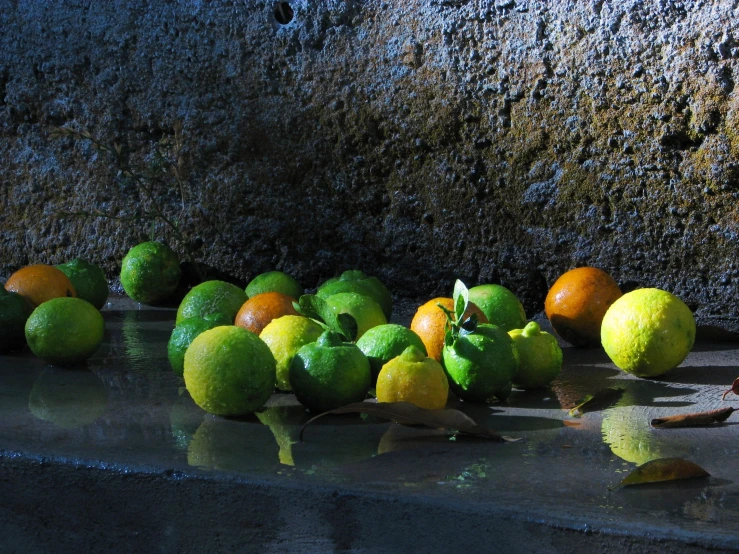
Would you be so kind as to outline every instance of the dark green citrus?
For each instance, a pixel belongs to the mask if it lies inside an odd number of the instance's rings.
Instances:
[[[483,402],[495,397],[503,400],[509,396],[512,385],[512,378],[519,365],[518,355],[510,337],[502,330],[498,332],[483,323],[479,332],[463,334],[456,338],[452,344],[443,347],[443,364],[449,379],[450,388],[455,395],[466,401]]]
[[[250,298],[259,294],[267,292],[278,292],[291,297],[297,300],[300,296],[304,294],[304,290],[298,281],[289,275],[279,271],[270,271],[257,276],[249,282],[245,290],[246,294]]]
[[[172,295],[178,286],[181,274],[180,264],[176,253],[167,246],[158,242],[144,242],[130,249],[123,260],[120,277],[121,283],[127,295],[134,301],[149,304],[164,301]]]
[[[289,380],[296,398],[311,411],[320,412],[329,411],[347,404],[364,400],[371,384],[371,371],[367,358],[355,344],[343,343],[339,335],[331,331],[326,331],[314,342],[300,348],[291,363],[289,370]]]
[[[225,314],[230,320],[229,325],[233,323],[236,315],[241,307],[247,301],[247,295],[243,290],[233,284],[218,280],[210,280],[197,285],[189,291],[180,304],[177,313],[176,320],[177,324],[188,318],[195,317],[203,317],[209,314],[218,313]]]
[[[389,291],[381,281],[375,277],[369,277],[359,270],[351,270],[343,272],[340,277],[336,277],[328,280],[319,286],[316,295],[324,299],[339,293],[352,292],[371,297],[380,305],[387,320],[390,320],[392,313],[392,297]]]
[[[9,292],[0,286],[0,352],[22,349],[26,345],[25,334],[25,324],[32,311],[32,307],[28,301],[22,296],[14,292]]]
[[[55,266],[67,276],[72,283],[74,287],[78,297],[89,302],[99,310],[103,308],[107,300],[109,292],[108,283],[102,269],[98,266],[77,258],[67,263]]]

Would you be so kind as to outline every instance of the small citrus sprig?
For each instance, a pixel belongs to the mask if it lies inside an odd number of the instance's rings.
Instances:
[[[344,342],[352,342],[356,340],[358,330],[358,326],[354,317],[347,313],[334,313],[330,306],[321,298],[316,295],[306,294],[301,296],[298,302],[293,302],[293,306],[298,313],[313,320],[326,330],[330,330],[339,334]]]
[[[474,332],[478,324],[478,320],[477,315],[473,313],[467,319],[463,319],[469,305],[469,290],[459,278],[455,283],[453,294],[454,313],[439,303],[436,304],[444,313],[447,320],[445,337],[444,341],[446,346],[451,346],[459,336]]]

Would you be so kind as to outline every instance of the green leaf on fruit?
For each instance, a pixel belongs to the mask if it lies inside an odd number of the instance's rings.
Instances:
[[[621,397],[625,391],[623,388],[613,387],[609,387],[599,391],[592,395],[589,394],[582,398],[577,405],[569,410],[569,417],[581,418],[584,413],[589,412],[601,411],[614,405]]]
[[[293,306],[298,313],[315,321],[325,328],[341,335],[343,340],[347,342],[354,341],[356,337],[358,328],[356,320],[351,315],[346,313],[336,314],[324,300],[316,295],[307,294],[301,296],[298,303],[293,302]]]
[[[502,436],[490,429],[480,426],[466,414],[454,409],[427,410],[407,402],[397,402],[387,403],[366,401],[354,403],[317,415],[304,424],[300,432],[299,440],[302,441],[305,428],[318,419],[330,414],[338,414],[361,413],[392,421],[402,425],[422,425],[436,429],[442,428],[452,430],[461,434],[473,436],[501,442],[517,442],[519,439]]]
[[[469,302],[469,292],[467,288],[461,280],[457,280],[454,287],[453,296],[455,312],[455,319],[457,322],[461,321],[467,309]]]

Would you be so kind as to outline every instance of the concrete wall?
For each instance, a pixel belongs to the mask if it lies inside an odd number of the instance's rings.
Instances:
[[[0,0],[0,278],[29,262],[59,262],[78,256],[100,263],[113,278],[127,249],[150,235],[150,223],[89,217],[62,218],[59,213],[102,210],[128,219],[149,206],[132,185],[120,182],[109,156],[84,142],[49,138],[50,127],[65,125],[129,145],[138,168],[152,164],[156,144],[182,125],[181,187],[171,180],[155,191],[169,218],[177,219],[197,259],[242,281],[275,267],[294,274],[310,287],[341,270],[356,267],[377,275],[398,295],[449,294],[456,276],[470,284],[500,282],[519,294],[530,314],[541,309],[548,285],[562,272],[577,265],[594,265],[609,271],[624,287],[657,286],[677,293],[702,317],[733,325],[736,320],[739,170],[739,102],[735,88],[739,50],[737,2],[648,0],[539,2],[519,0],[292,1],[293,19],[285,25],[275,19],[275,2],[262,0],[157,2],[23,1]],[[173,239],[162,225],[153,228],[159,238]]]

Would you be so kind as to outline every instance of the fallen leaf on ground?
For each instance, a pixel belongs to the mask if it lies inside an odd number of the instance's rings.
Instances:
[[[619,400],[624,392],[624,388],[609,387],[599,391],[592,395],[587,395],[581,399],[579,403],[569,411],[569,416],[578,418],[587,412],[599,411],[609,407]]]
[[[735,393],[733,394],[739,395],[739,378],[738,378],[736,379],[735,379],[731,387],[731,388],[724,392],[723,397],[722,395],[722,400],[725,400],[727,395],[730,393]]]
[[[329,414],[364,413],[405,425],[422,425],[433,428],[444,428],[457,431],[462,434],[503,442],[514,442],[521,440],[503,436],[490,429],[480,426],[466,414],[454,409],[427,410],[407,402],[384,403],[380,402],[357,402],[317,415],[304,424],[300,431],[299,440],[302,441],[305,428],[317,419]]]
[[[647,462],[636,468],[618,484],[621,486],[628,486],[660,482],[698,478],[711,475],[701,467],[694,463],[680,458],[662,458]]]
[[[651,425],[656,428],[673,428],[709,425],[726,421],[731,414],[738,409],[729,407],[727,408],[695,413],[685,414],[656,418],[651,421]]]

